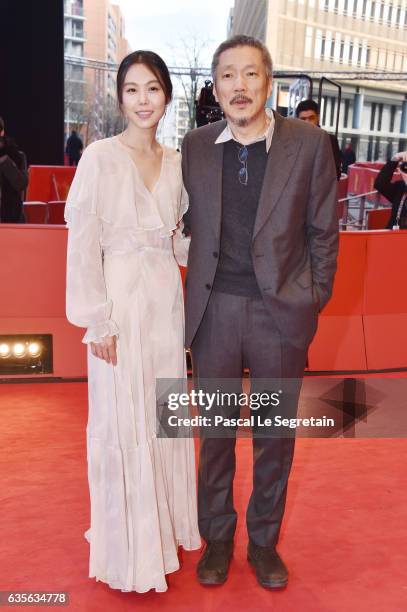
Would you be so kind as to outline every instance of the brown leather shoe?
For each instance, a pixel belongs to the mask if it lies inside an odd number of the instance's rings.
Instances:
[[[262,587],[272,589],[284,588],[288,582],[288,572],[286,567],[279,555],[274,547],[260,547],[249,541],[248,550],[248,555],[247,557],[249,562],[255,570],[257,580]]]
[[[200,583],[206,585],[218,585],[222,584],[226,581],[231,558],[233,551],[233,540],[224,542],[220,541],[208,541],[197,567],[197,578]]]

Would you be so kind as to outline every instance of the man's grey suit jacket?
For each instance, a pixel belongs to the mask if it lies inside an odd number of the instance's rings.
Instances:
[[[316,332],[318,313],[331,297],[338,247],[337,190],[336,172],[329,137],[325,131],[297,119],[286,119],[275,112],[275,127],[267,163],[253,234],[251,251],[255,275],[264,300],[282,335],[287,341],[299,347],[307,347]],[[191,202],[184,223],[191,235],[186,284],[186,348],[190,347],[204,314],[210,295],[217,267],[220,248],[221,222],[223,144],[215,144],[215,140],[225,127],[224,120],[190,131],[184,138],[182,149],[183,179]]]

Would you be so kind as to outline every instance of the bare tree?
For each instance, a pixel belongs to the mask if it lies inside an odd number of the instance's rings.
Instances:
[[[88,121],[88,111],[85,96],[85,83],[70,80],[69,78],[66,78],[64,84],[64,102],[65,120],[67,123],[67,131],[74,129],[81,131]]]
[[[190,31],[188,34],[180,38],[179,46],[168,45],[172,52],[173,58],[172,66],[179,69],[183,68],[187,69],[188,74],[174,74],[180,83],[188,109],[189,116],[188,120],[190,129],[195,128],[195,102],[200,88],[204,83],[204,79],[200,74],[205,62],[204,55],[211,43],[211,39],[202,39],[196,31]]]

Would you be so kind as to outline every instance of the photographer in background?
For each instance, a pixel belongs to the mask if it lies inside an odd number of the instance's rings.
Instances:
[[[28,176],[26,170],[26,165],[24,155],[17,148],[14,142],[5,135],[5,128],[3,119],[0,116],[0,222],[5,223],[19,223],[24,222],[22,198],[22,193],[28,184]]]
[[[390,219],[385,229],[407,229],[407,151],[400,152],[393,156],[391,160],[386,163],[375,180],[374,187],[376,189],[392,203],[392,210]],[[392,182],[393,174],[398,166],[402,177],[401,181]]]
[[[83,145],[82,141],[79,137],[76,130],[72,130],[71,135],[68,137],[66,145],[66,153],[69,159],[69,166],[77,166],[81,157],[83,149]]]
[[[307,99],[300,102],[297,106],[295,112],[295,116],[299,119],[316,126],[316,127],[320,127],[319,105],[314,100],[310,99]],[[341,177],[341,156],[337,138],[332,134],[328,134],[331,142],[331,146],[336,169],[337,179],[339,181]]]

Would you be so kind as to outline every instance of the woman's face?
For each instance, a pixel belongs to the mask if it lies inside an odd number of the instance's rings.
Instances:
[[[130,123],[139,128],[152,128],[156,126],[165,112],[166,104],[166,97],[163,88],[152,71],[145,64],[133,64],[128,70],[125,78],[122,93],[122,101],[121,108]]]

